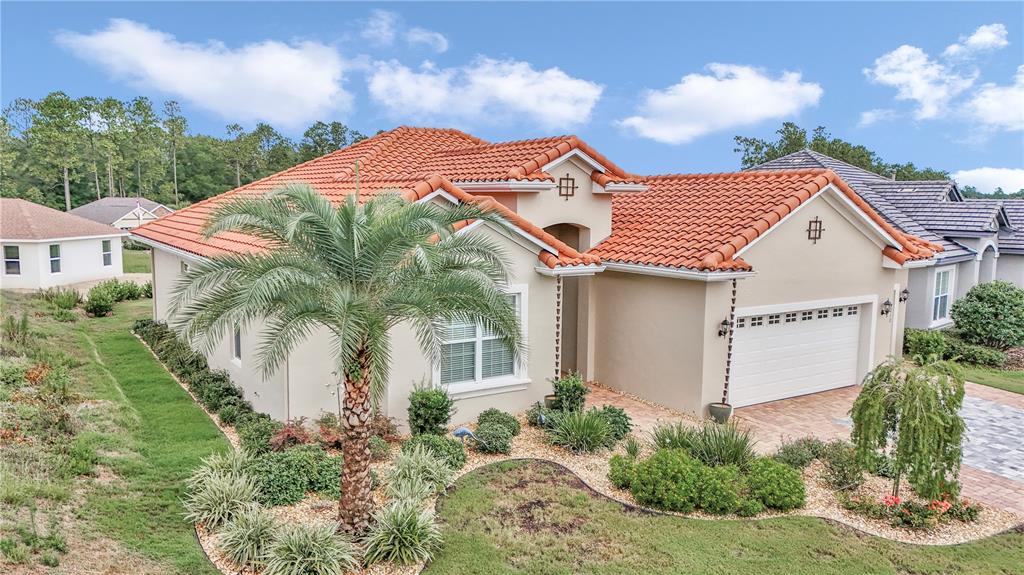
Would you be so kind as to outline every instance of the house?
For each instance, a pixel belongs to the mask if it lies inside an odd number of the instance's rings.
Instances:
[[[70,210],[70,213],[101,223],[113,226],[120,229],[128,230],[173,212],[170,208],[155,201],[140,197],[105,197]]]
[[[462,326],[445,346],[445,359],[435,366],[420,352],[413,330],[401,325],[392,333],[394,364],[382,411],[403,421],[413,383],[425,380],[446,386],[457,402],[459,420],[469,420],[488,407],[522,411],[551,391],[547,380],[568,370],[674,408],[700,415],[726,395],[734,405],[746,405],[853,384],[888,355],[900,353],[905,309],[900,299],[912,267],[925,264],[943,247],[900,230],[882,217],[836,171],[820,168],[642,177],[628,173],[574,135],[493,144],[455,130],[401,127],[194,205],[132,230],[133,237],[153,247],[154,317],[166,321],[172,287],[189,265],[204,258],[263,249],[237,233],[203,239],[201,226],[216,205],[233,197],[263,194],[287,182],[306,182],[337,203],[358,189],[362,196],[396,192],[409,201],[429,201],[451,205],[490,197],[510,225],[506,231],[479,221],[459,232],[488,234],[505,246],[513,264],[509,292],[516,302],[529,352],[517,365],[477,326]],[[256,408],[280,419],[317,415],[338,405],[328,336],[315,335],[291,355],[283,368],[265,380],[257,374],[253,353],[260,326],[231,335],[207,357],[213,367],[226,369]]]
[[[907,299],[907,327],[936,329],[952,326],[951,305],[974,286],[995,279],[1004,279],[1024,288],[1024,212],[1024,201],[1002,200],[965,200],[952,180],[895,181],[811,150],[802,150],[758,166],[753,169],[825,168],[835,171],[888,222],[902,231],[941,246],[943,250],[910,271]],[[1013,225],[1008,210],[1016,210],[1019,227]]]
[[[0,243],[4,259],[0,287],[7,289],[39,289],[122,276],[122,262],[121,239],[129,234],[113,227],[21,199],[0,197]]]

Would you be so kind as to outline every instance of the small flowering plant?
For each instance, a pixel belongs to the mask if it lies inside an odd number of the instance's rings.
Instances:
[[[887,495],[882,499],[882,503],[886,508],[892,508],[898,506],[902,501],[900,497],[896,495]]]
[[[841,506],[846,509],[873,519],[888,521],[892,526],[918,530],[926,530],[931,529],[942,523],[954,520],[964,522],[972,522],[977,520],[981,511],[981,506],[966,499],[959,499],[946,495],[930,501],[923,501],[912,499],[905,499],[892,494],[879,498],[856,494],[844,495],[839,498]]]

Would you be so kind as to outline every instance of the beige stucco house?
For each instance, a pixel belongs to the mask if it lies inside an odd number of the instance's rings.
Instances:
[[[359,188],[361,195],[396,191],[409,201],[484,202],[499,210],[511,226],[501,230],[478,222],[462,228],[459,233],[489,234],[504,245],[513,262],[513,275],[507,289],[516,302],[529,351],[518,365],[477,326],[455,326],[441,365],[434,365],[420,352],[411,329],[395,328],[391,382],[382,410],[404,421],[409,391],[421,380],[446,387],[457,401],[459,421],[468,421],[488,406],[519,412],[550,392],[549,378],[578,369],[586,378],[701,416],[709,404],[726,398],[737,407],[853,384],[888,355],[900,353],[905,305],[899,300],[913,266],[926,265],[941,247],[897,230],[832,170],[808,169],[647,177],[629,174],[575,136],[492,144],[455,130],[399,128],[179,211],[133,230],[133,237],[153,247],[154,317],[166,321],[173,285],[189,265],[203,258],[256,249],[239,235],[203,239],[201,225],[215,204],[236,195],[260,195],[286,182],[305,182],[336,201]],[[252,355],[259,328],[230,336],[209,358],[212,367],[227,369],[255,407],[283,420],[338,409],[337,378],[332,373],[328,337],[310,337],[270,379],[259,377]]]

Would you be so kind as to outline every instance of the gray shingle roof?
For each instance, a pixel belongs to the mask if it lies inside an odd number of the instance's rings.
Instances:
[[[999,236],[999,247],[1001,252],[1024,254],[1024,199],[991,199],[983,198],[979,199],[969,198],[964,203],[986,205],[997,205],[1001,207],[1006,215],[1011,229],[1002,231]]]
[[[112,224],[126,215],[139,206],[149,211],[151,211],[163,205],[147,198],[124,197],[105,197],[73,209],[68,212],[94,221],[108,224]]]
[[[122,236],[127,234],[122,230],[68,213],[17,198],[0,198],[0,237],[4,240],[47,240],[78,237],[105,236]]]

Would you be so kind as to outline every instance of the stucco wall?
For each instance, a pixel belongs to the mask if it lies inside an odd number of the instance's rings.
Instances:
[[[567,174],[574,179],[577,186],[574,196],[567,199],[559,196],[557,190],[534,193],[520,193],[516,201],[516,211],[529,221],[542,228],[561,223],[570,223],[584,226],[589,229],[589,244],[580,247],[585,250],[606,238],[611,233],[611,194],[592,194],[591,169],[572,157],[552,168],[552,175],[556,181]]]
[[[708,284],[680,279],[605,271],[591,279],[597,311],[595,321],[595,379],[605,385],[631,393],[672,408],[697,413],[702,409],[701,396],[704,343],[705,291]]]
[[[905,310],[898,300],[898,293],[907,286],[908,270],[884,268],[881,248],[852,223],[823,196],[818,196],[790,218],[779,225],[741,255],[753,266],[757,273],[754,277],[741,280],[738,285],[737,309],[788,303],[853,298],[862,299],[862,322],[875,321],[873,358],[862,360],[858,370],[860,376],[892,354],[901,352]],[[816,244],[807,238],[808,222],[817,217],[821,219],[824,230]],[[893,313],[881,318],[878,305],[887,300],[894,304]],[[872,334],[864,333],[861,344],[866,346]]]
[[[998,259],[996,274],[997,279],[1011,282],[1020,287],[1024,288],[1024,255],[1002,253]]]
[[[298,347],[289,357],[286,365],[270,378],[265,379],[258,374],[254,355],[262,325],[256,325],[242,334],[243,359],[239,362],[232,358],[229,340],[222,342],[208,358],[211,367],[227,370],[257,410],[266,412],[278,419],[301,417],[316,418],[325,411],[336,411],[338,402],[335,368],[331,354],[331,340],[328,332],[323,330]],[[555,358],[556,278],[539,275],[534,269],[538,262],[536,252],[497,232],[479,227],[470,233],[487,234],[504,248],[511,262],[510,284],[526,284],[528,352],[522,378],[502,388],[473,390],[454,395],[457,402],[456,422],[473,420],[484,409],[495,407],[514,412],[524,410],[550,392],[549,378],[554,375]],[[405,325],[399,325],[391,331],[393,360],[389,386],[381,408],[384,413],[397,419],[404,426],[408,405],[408,396],[416,383],[433,379],[433,368],[421,351],[413,330]],[[180,277],[182,258],[164,250],[154,249],[154,314],[157,319],[166,321],[173,283]]]
[[[94,238],[71,240],[57,240],[39,243],[35,242],[2,242],[3,245],[18,245],[20,254],[21,268],[20,275],[0,275],[0,284],[7,289],[35,289],[66,285],[81,282],[113,278],[123,275],[121,238],[115,236],[104,238]],[[49,246],[58,243],[61,247],[61,272],[55,274],[50,272]],[[105,238],[111,242],[111,266],[103,266],[102,242]]]

